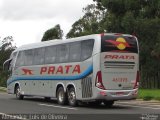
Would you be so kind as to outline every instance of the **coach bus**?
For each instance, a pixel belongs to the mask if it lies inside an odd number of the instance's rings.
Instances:
[[[22,99],[26,96],[40,96],[48,99],[52,98],[56,98],[59,104],[63,105],[67,103],[72,106],[76,106],[78,101],[97,104],[101,104],[102,103],[107,106],[112,106],[116,100],[128,100],[135,99],[137,95],[138,91],[139,81],[139,51],[137,38],[133,35],[113,33],[106,33],[104,34],[97,34],[85,36],[63,40],[54,40],[26,45],[20,47],[13,51],[9,59],[4,63],[4,67],[10,71],[10,76],[7,82],[7,90],[9,94],[15,94],[18,99]]]

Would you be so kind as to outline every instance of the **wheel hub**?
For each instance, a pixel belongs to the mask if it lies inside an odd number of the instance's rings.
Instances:
[[[59,96],[58,97],[60,102],[62,102],[64,98],[63,92],[59,92]]]
[[[75,98],[76,100],[76,96],[73,90],[71,93],[70,91],[69,98],[71,102],[74,102]]]

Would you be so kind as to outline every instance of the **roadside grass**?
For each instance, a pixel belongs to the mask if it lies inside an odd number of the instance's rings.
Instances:
[[[138,98],[140,99],[147,100],[145,101],[150,100],[159,100],[160,102],[160,89],[139,89],[139,91]]]
[[[0,92],[6,92],[6,88],[2,87],[0,87]]]

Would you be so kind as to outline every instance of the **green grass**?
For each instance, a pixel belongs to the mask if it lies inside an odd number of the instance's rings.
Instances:
[[[6,89],[1,87],[0,88],[0,92],[6,92]]]
[[[160,89],[139,89],[138,99],[139,97],[139,99],[148,100],[160,100]]]
[[[1,90],[0,88],[0,92],[6,92],[6,90]]]

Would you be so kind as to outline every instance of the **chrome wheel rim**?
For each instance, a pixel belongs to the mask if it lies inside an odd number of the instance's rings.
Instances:
[[[63,102],[64,96],[63,92],[61,90],[58,95],[58,98],[60,102]]]
[[[73,91],[71,91],[69,95],[69,100],[71,103],[75,103],[74,102],[76,98],[75,92]]]

